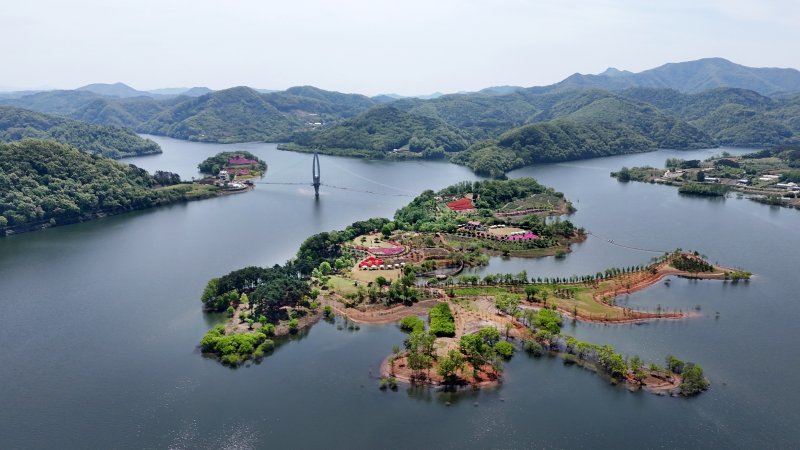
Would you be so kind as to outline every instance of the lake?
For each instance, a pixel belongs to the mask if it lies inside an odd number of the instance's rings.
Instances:
[[[201,312],[200,294],[208,279],[248,265],[273,265],[291,258],[305,237],[374,216],[388,216],[424,189],[438,189],[458,181],[478,178],[466,168],[442,162],[388,162],[321,156],[322,182],[345,189],[323,187],[317,201],[310,185],[259,184],[252,192],[144,211],[0,239],[0,448],[608,448],[631,447],[782,448],[797,446],[800,395],[793,384],[800,369],[798,321],[800,309],[796,251],[800,246],[800,212],[733,198],[718,200],[680,196],[674,187],[618,182],[608,174],[622,166],[662,165],[667,157],[706,158],[723,150],[663,151],[525,168],[511,172],[510,177],[530,176],[565,193],[579,210],[568,219],[594,233],[564,259],[495,259],[479,273],[528,271],[533,276],[569,276],[647,262],[655,254],[613,245],[607,241],[649,250],[695,249],[724,266],[739,266],[756,274],[751,282],[737,284],[675,279],[619,300],[641,308],[699,309],[700,318],[617,326],[567,323],[563,332],[660,363],[667,354],[700,363],[713,384],[711,390],[693,399],[664,398],[608,385],[603,378],[554,358],[531,359],[519,352],[506,366],[505,382],[499,388],[453,395],[402,386],[397,393],[377,390],[378,363],[405,337],[396,326],[363,326],[356,332],[321,322],[259,363],[233,370],[199,355],[198,340],[221,317]],[[197,175],[196,164],[219,151],[248,150],[268,162],[267,183],[311,182],[311,155],[277,151],[275,144],[200,144],[153,136],[165,153],[123,160],[144,168],[177,171],[185,180]]]

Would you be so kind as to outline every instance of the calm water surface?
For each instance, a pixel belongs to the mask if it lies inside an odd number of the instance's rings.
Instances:
[[[659,362],[669,353],[701,363],[713,384],[711,391],[694,399],[661,398],[607,385],[600,377],[553,359],[532,360],[520,353],[507,364],[506,381],[501,388],[449,397],[426,389],[380,392],[373,377],[381,360],[404,336],[395,326],[362,327],[353,333],[322,322],[257,365],[232,371],[199,355],[196,342],[219,317],[201,313],[199,296],[207,279],[250,264],[265,265],[285,262],[308,235],[374,216],[388,216],[422,190],[476,177],[463,167],[435,162],[375,162],[321,156],[323,182],[355,190],[324,189],[318,202],[309,186],[259,185],[254,192],[134,213],[0,240],[0,448],[611,448],[628,447],[787,448],[797,446],[800,395],[794,386],[800,367],[796,349],[800,347],[797,257],[800,211],[777,209],[733,198],[722,201],[682,197],[671,187],[617,182],[607,174],[624,165],[661,165],[667,157],[705,158],[720,150],[682,153],[667,151],[520,169],[510,176],[531,176],[566,193],[579,210],[569,219],[603,238],[590,237],[563,260],[493,259],[486,272],[516,272],[523,269],[536,276],[594,273],[607,267],[645,263],[653,254],[609,245],[607,239],[635,247],[656,249],[695,248],[721,264],[743,267],[758,274],[748,285],[673,280],[621,300],[640,308],[700,309],[701,318],[621,326],[568,324],[565,332]],[[126,160],[145,168],[176,171],[186,178],[197,176],[196,163],[218,151],[245,149],[268,161],[268,182],[310,181],[311,156],[277,151],[272,144],[217,145],[192,143],[156,137],[165,154]]]

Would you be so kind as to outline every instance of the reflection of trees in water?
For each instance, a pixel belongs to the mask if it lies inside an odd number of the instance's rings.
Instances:
[[[409,385],[406,390],[408,398],[429,403],[434,402],[444,405],[454,405],[461,403],[477,402],[481,393],[469,387],[452,387],[421,385]]]

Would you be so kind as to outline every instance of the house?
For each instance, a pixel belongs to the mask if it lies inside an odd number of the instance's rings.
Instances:
[[[223,183],[227,183],[229,180],[229,174],[227,170],[223,169],[222,171],[221,169],[217,176],[218,180],[218,182]]]

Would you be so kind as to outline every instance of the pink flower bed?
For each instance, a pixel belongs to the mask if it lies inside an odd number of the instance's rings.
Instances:
[[[528,232],[522,235],[515,235],[507,236],[506,240],[511,241],[522,241],[535,240],[539,238],[539,236],[531,232]]]

